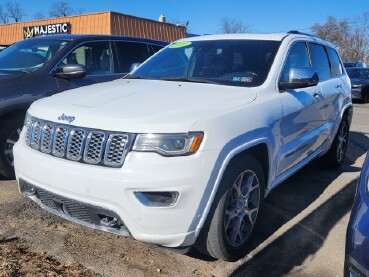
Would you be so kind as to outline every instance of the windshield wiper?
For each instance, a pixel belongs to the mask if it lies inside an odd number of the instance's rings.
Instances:
[[[161,80],[172,81],[193,82],[198,83],[220,84],[222,83],[220,82],[219,82],[207,79],[195,78],[177,77],[163,77],[159,79]]]
[[[145,78],[140,75],[131,75],[129,74],[125,76],[124,75],[123,79],[147,79]]]
[[[163,77],[161,78],[160,79],[160,80],[171,81],[179,81],[186,82],[190,82],[188,78],[184,77]]]

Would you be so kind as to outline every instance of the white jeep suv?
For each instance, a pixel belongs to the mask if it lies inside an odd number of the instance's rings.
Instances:
[[[244,256],[261,214],[265,197],[273,188],[318,156],[329,166],[338,167],[344,162],[352,113],[349,79],[333,45],[312,36],[295,32],[281,34],[210,35],[181,40],[171,44],[144,63],[123,79],[76,89],[37,101],[30,107],[20,139],[14,148],[15,169],[20,191],[50,212],[76,223],[121,235],[128,235],[141,241],[184,250],[194,245],[202,252],[219,259],[234,260]]]

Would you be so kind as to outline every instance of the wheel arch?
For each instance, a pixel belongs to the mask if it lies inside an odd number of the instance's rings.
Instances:
[[[222,159],[222,163],[220,167],[217,171],[217,175],[215,179],[210,178],[210,182],[212,182],[212,191],[208,193],[203,193],[207,201],[200,201],[207,204],[205,207],[199,207],[201,213],[201,217],[198,221],[194,220],[193,224],[197,221],[195,229],[195,238],[197,238],[206,221],[207,218],[212,209],[215,204],[216,195],[219,189],[220,183],[226,170],[235,162],[238,162],[243,159],[245,155],[249,155],[253,157],[259,161],[263,171],[265,182],[265,188],[267,188],[270,179],[271,165],[271,154],[272,148],[271,141],[267,138],[261,138],[246,143],[234,148],[230,151],[228,151],[226,157]],[[185,241],[183,245],[187,245],[191,242]],[[266,196],[266,192],[264,196]]]
[[[232,163],[237,162],[242,162],[242,161],[246,155],[250,155],[254,157],[254,158],[258,160],[263,170],[263,172],[265,184],[268,184],[269,179],[270,165],[270,159],[268,146],[264,141],[263,143],[257,144],[246,149],[237,154],[232,157],[223,173],[227,170],[228,167],[232,165]]]
[[[347,116],[349,122],[349,126],[351,125],[353,114],[353,107],[351,103],[347,105],[346,105],[343,110],[341,116],[341,121],[344,116]]]

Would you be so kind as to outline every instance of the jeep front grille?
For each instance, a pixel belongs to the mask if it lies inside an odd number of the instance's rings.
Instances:
[[[124,164],[125,157],[131,146],[133,139],[133,135],[126,133],[118,133],[109,131],[95,130],[73,126],[69,126],[43,120],[33,117],[26,119],[26,130],[25,141],[28,146],[43,153],[52,155],[56,157],[63,158],[73,161],[97,165],[112,167],[120,167]]]

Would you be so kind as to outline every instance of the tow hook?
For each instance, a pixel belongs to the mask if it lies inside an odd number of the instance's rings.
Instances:
[[[115,218],[107,216],[105,216],[100,220],[100,224],[105,227],[114,227],[118,224],[118,220]]]

